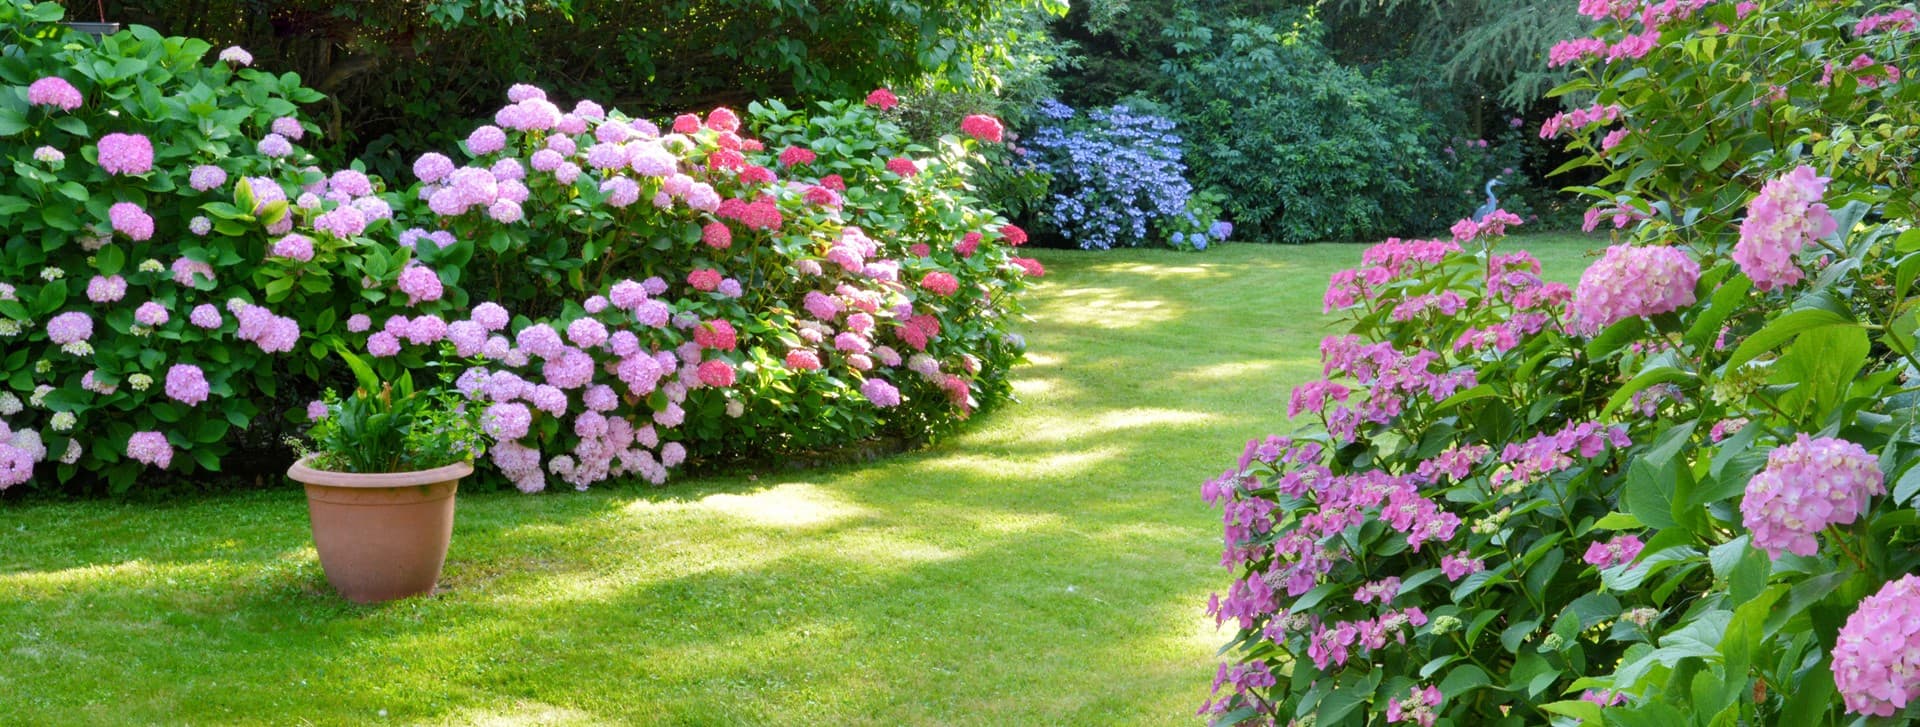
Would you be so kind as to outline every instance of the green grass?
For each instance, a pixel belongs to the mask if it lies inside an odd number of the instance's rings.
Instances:
[[[1030,364],[1016,375],[1020,399],[935,447],[870,465],[529,497],[512,494],[463,495],[441,594],[377,607],[352,607],[327,591],[310,544],[303,501],[295,487],[155,504],[37,502],[0,508],[0,720],[10,724],[420,724],[1183,724],[1206,695],[1221,634],[1202,613],[1207,594],[1223,585],[1216,514],[1198,499],[1199,484],[1235,459],[1244,440],[1283,430],[1287,390],[1318,371],[1317,344],[1330,320],[1318,314],[1326,274],[1357,261],[1361,247],[1229,245],[1204,254],[1039,252],[1051,272],[1031,297]],[[1577,274],[1588,237],[1525,238],[1562,281]]]

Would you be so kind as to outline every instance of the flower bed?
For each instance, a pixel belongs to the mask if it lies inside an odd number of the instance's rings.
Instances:
[[[495,468],[524,491],[544,488],[549,476],[579,488],[622,474],[658,482],[688,457],[757,454],[834,445],[882,434],[924,436],[1008,395],[1005,377],[1024,345],[1009,329],[1019,290],[1041,267],[1012,253],[1025,234],[974,203],[957,185],[978,144],[994,143],[997,121],[970,117],[938,150],[913,146],[872,107],[839,103],[813,118],[762,109],[759,118],[778,143],[760,142],[731,110],[681,116],[661,126],[583,101],[564,110],[534,86],[515,86],[493,123],[474,129],[461,150],[421,155],[408,185],[349,169],[321,170],[299,145],[316,130],[298,117],[298,105],[320,99],[294,79],[251,69],[245,51],[229,49],[207,66],[208,45],[135,28],[91,44],[62,37],[57,6],[8,0],[0,11],[25,59],[0,74],[0,149],[20,173],[0,182],[7,256],[0,266],[0,331],[10,353],[0,360],[0,486],[24,483],[43,467],[64,483],[86,473],[125,490],[149,467],[185,474],[218,467],[235,429],[268,415],[287,381],[325,382],[335,349],[365,351],[380,367],[443,370],[485,411]]]

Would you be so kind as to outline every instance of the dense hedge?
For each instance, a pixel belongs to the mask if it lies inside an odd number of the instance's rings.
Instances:
[[[286,386],[327,381],[335,349],[366,351],[387,371],[439,369],[486,409],[497,468],[525,490],[539,489],[549,474],[581,488],[611,475],[638,474],[656,482],[687,457],[759,454],[835,445],[882,434],[921,437],[1007,395],[1006,373],[1023,346],[1008,328],[1019,288],[1040,266],[1009,254],[1026,236],[965,196],[959,183],[978,145],[1000,141],[998,121],[972,117],[935,149],[909,144],[880,108],[848,102],[821,106],[813,116],[770,105],[753,114],[773,143],[758,141],[731,110],[676,117],[662,128],[584,100],[564,111],[535,86],[515,86],[492,124],[472,130],[459,150],[417,158],[409,185],[353,169],[319,170],[301,148],[318,130],[297,111],[321,98],[294,78],[251,69],[247,52],[229,47],[208,65],[209,44],[137,27],[95,42],[57,26],[58,5],[0,4],[7,52],[0,64],[0,150],[18,174],[0,180],[0,336],[8,342],[0,368],[1,484],[103,481],[123,491],[151,467],[182,475],[219,468],[233,440],[263,417],[292,416],[274,399]]]

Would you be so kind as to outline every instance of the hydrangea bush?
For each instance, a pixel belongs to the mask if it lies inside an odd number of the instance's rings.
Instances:
[[[1041,207],[1040,217],[1047,225],[1082,249],[1106,249],[1160,242],[1176,248],[1205,249],[1209,240],[1224,240],[1232,225],[1217,225],[1217,205],[1197,201],[1182,160],[1181,139],[1172,120],[1120,106],[1089,111],[1084,116],[1054,99],[1041,102],[1034,115],[1044,122],[1027,141],[1038,154],[1040,170],[1051,176],[1053,189]]]
[[[1920,619],[1920,436],[1915,435],[1920,237],[1908,164],[1920,135],[1920,91],[1898,71],[1910,62],[1917,17],[1909,7],[1822,3],[1777,5],[1595,0],[1578,5],[1599,29],[1556,50],[1553,62],[1577,65],[1570,110],[1547,121],[1543,136],[1564,138],[1602,178],[1580,191],[1617,236],[1571,288],[1542,281],[1536,260],[1499,242],[1515,216],[1460,223],[1446,241],[1386,241],[1331,281],[1324,301],[1346,324],[1321,346],[1326,377],[1295,389],[1289,410],[1300,430],[1254,443],[1202,492],[1223,510],[1225,565],[1234,579],[1208,610],[1236,631],[1203,712],[1221,723],[1338,724],[1899,724],[1920,717]]]
[[[296,105],[320,99],[295,78],[250,69],[246,51],[228,48],[208,63],[209,45],[136,28],[94,42],[58,26],[58,6],[0,3],[10,55],[0,66],[0,147],[16,174],[0,179],[0,341],[0,487],[88,474],[123,490],[152,467],[183,475],[218,467],[234,431],[265,415],[304,418],[324,407],[274,412],[274,396],[291,381],[318,384],[336,373],[328,356],[341,347],[366,354],[387,379],[402,370],[443,369],[482,412],[495,468],[523,490],[542,489],[550,476],[579,488],[621,474],[658,481],[688,457],[749,455],[836,445],[878,435],[922,437],[1008,395],[1005,375],[1024,345],[1009,329],[1018,291],[1040,264],[1011,254],[1026,235],[954,190],[975,149],[1000,140],[997,120],[972,116],[937,150],[905,147],[866,105],[837,105],[834,117],[764,144],[728,109],[654,124],[582,100],[565,111],[536,86],[516,86],[492,123],[473,129],[461,149],[422,154],[405,184],[352,169],[321,170],[300,147],[315,132]]]

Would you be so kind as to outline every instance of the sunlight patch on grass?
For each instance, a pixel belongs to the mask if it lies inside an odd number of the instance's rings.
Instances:
[[[1071,420],[1053,420],[1021,433],[1021,439],[1028,441],[1061,442],[1113,434],[1129,430],[1158,427],[1192,427],[1220,421],[1219,415],[1203,412],[1154,408],[1140,408],[1104,412],[1087,419]]]
[[[591,714],[560,706],[531,700],[517,700],[510,705],[493,709],[469,707],[453,713],[443,720],[433,723],[443,725],[470,725],[474,727],[518,727],[530,725],[544,727],[565,727],[573,725],[595,725],[603,723],[602,719]]]
[[[967,473],[990,481],[1017,478],[1030,478],[1040,481],[1074,476],[1091,470],[1108,460],[1122,456],[1125,452],[1113,447],[1098,448],[1031,456],[995,456],[988,454],[971,454],[957,452],[923,464],[927,468]]]
[[[54,571],[35,571],[0,574],[0,593],[12,593],[25,596],[37,595],[51,595],[64,591],[110,587],[126,587],[144,584],[171,584],[213,572],[214,566],[210,563],[156,565],[143,560],[137,559],[119,563],[78,566]]]
[[[1173,378],[1186,382],[1201,383],[1240,381],[1263,377],[1270,374],[1281,362],[1273,360],[1253,360],[1249,361],[1231,361],[1187,370],[1172,374]],[[1318,364],[1317,359],[1310,361],[1303,359],[1285,361],[1289,364]]]
[[[1217,265],[1209,264],[1187,265],[1165,265],[1126,263],[1119,264],[1097,265],[1089,268],[1093,272],[1109,274],[1128,274],[1149,276],[1157,280],[1176,278],[1193,280],[1204,279],[1215,279],[1228,277],[1227,273],[1220,271]]]
[[[1107,329],[1130,329],[1172,321],[1182,314],[1182,308],[1165,300],[1139,297],[1140,291],[1122,288],[1102,287],[1082,287],[1062,291],[1059,295],[1060,300],[1049,307],[1047,317],[1072,326],[1088,326]]]
[[[691,503],[666,501],[637,500],[625,506],[628,515],[643,516],[647,513],[674,510],[693,510],[723,515],[745,525],[772,528],[817,528],[872,514],[869,510],[846,500],[842,495],[808,482],[795,482],[744,494],[723,493],[713,494]]]

